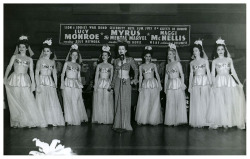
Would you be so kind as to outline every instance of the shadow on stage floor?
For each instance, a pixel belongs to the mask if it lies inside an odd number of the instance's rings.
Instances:
[[[190,127],[186,125],[175,127],[168,127],[163,125],[155,126],[139,126],[134,123],[132,125],[134,129],[132,132],[118,133],[112,130],[112,125],[102,125],[86,123],[79,126],[52,127],[44,128],[10,128],[7,122],[6,125],[7,118],[5,118],[4,135],[4,155],[28,155],[29,151],[38,149],[32,141],[33,138],[37,138],[50,144],[53,139],[59,139],[65,147],[71,147],[73,151],[79,155],[246,155],[246,130],[239,130],[235,128],[227,129],[210,130],[206,128],[200,129]]]

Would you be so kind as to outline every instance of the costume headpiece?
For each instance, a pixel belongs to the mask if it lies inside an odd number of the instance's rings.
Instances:
[[[196,45],[200,45],[202,49],[203,55],[204,60],[205,59],[209,59],[208,58],[204,50],[202,40],[198,39],[200,40],[197,40],[193,43]],[[193,54],[192,59],[194,59],[194,55]]]
[[[23,42],[28,43],[28,37],[23,35],[19,37],[18,42],[18,43],[22,43]],[[31,49],[29,45],[28,47],[28,52],[29,50],[30,57],[34,55],[34,53]],[[18,51],[18,46],[17,44],[14,52],[14,55],[18,54],[19,50]]]
[[[71,47],[69,51],[65,61],[68,61],[70,54],[71,50],[75,50],[79,52],[79,58],[78,56],[79,60],[79,64],[83,63],[82,62],[82,60],[81,55],[79,51],[78,46],[77,44],[73,44],[72,46],[71,44]]]
[[[171,50],[175,50],[176,56],[176,61],[178,61],[179,63],[180,60],[177,49],[176,45],[172,43],[168,43],[170,44],[168,45],[170,49]]]
[[[226,52],[227,50],[227,55],[230,59],[231,57],[231,56],[229,52],[225,43],[225,39],[224,41],[220,36],[216,41],[216,44],[219,45],[224,45],[225,47]]]

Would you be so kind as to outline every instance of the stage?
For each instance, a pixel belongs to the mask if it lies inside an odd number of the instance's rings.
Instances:
[[[10,128],[9,123],[9,113],[7,109],[5,109],[4,116],[5,123],[4,128],[4,155],[28,155],[31,150],[38,150],[33,141],[32,141],[34,137],[50,144],[53,139],[57,139],[61,140],[61,144],[67,147],[71,147],[74,152],[79,155],[246,155],[246,130],[240,130],[235,128],[211,130],[207,128],[192,128],[187,125],[172,127],[162,125],[156,126],[150,126],[148,125],[144,126],[136,125],[133,121],[132,126],[134,131],[122,133],[118,133],[112,130],[112,125],[104,125],[85,123],[80,126],[51,127],[45,128]]]

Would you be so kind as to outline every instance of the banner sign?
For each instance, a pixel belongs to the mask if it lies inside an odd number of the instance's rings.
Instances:
[[[59,44],[66,45],[70,45],[74,43],[84,46],[102,46],[103,44],[107,44],[112,45],[116,43],[118,39],[122,37],[127,39],[129,46],[143,46],[150,45],[156,47],[167,47],[168,43],[173,43],[179,46],[190,46],[190,25],[136,25],[128,24],[130,25],[116,24],[60,24],[60,33]]]

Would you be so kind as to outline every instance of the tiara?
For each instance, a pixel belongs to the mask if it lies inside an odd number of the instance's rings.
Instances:
[[[28,40],[28,37],[23,35],[19,37],[19,40]]]
[[[202,40],[198,39],[200,40],[197,40],[193,43],[197,45],[201,45],[202,47]]]
[[[221,39],[221,37],[219,37],[216,42],[216,44],[220,44],[225,45],[225,40]]]
[[[43,44],[46,44],[50,46],[52,45],[52,39],[48,39],[44,41]]]
[[[150,46],[145,46],[145,50],[152,50],[152,47]]]
[[[121,37],[116,41],[122,43],[127,43],[127,39],[123,37]]]
[[[176,45],[172,43],[169,43],[169,48],[171,49],[175,49],[176,51]]]
[[[110,47],[107,45],[105,45],[102,47],[102,51],[110,52]]]
[[[71,47],[71,49],[79,50],[78,49],[78,45],[77,44],[73,44]]]

